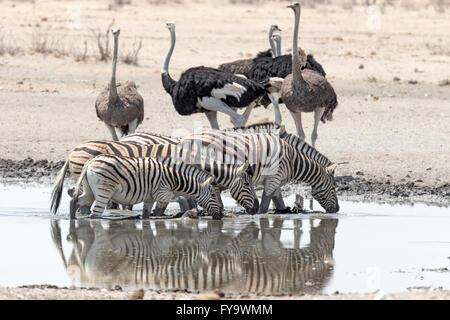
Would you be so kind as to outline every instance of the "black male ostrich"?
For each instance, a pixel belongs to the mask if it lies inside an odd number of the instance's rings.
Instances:
[[[268,84],[264,85],[234,74],[216,69],[202,66],[190,68],[182,73],[178,81],[173,80],[168,71],[169,62],[175,46],[175,23],[167,23],[166,26],[169,30],[171,34],[171,46],[165,60],[162,72],[162,81],[164,89],[171,95],[174,106],[177,112],[181,115],[189,115],[201,112],[205,113],[213,129],[219,129],[217,118],[217,112],[222,112],[230,116],[234,121],[236,126],[243,126],[248,119],[231,108],[242,108],[250,105],[257,99],[269,93],[272,87]]]

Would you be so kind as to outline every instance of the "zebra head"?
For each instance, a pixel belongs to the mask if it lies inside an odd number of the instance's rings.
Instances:
[[[231,196],[242,206],[243,206],[248,214],[256,214],[259,210],[259,204],[258,199],[254,190],[253,183],[253,168],[246,161],[243,165],[233,168],[233,180],[231,184],[230,191]]]
[[[221,219],[223,216],[223,207],[220,201],[215,189],[216,183],[214,177],[209,176],[205,181],[201,183],[199,187],[199,191],[196,195],[195,198],[198,204],[209,214],[215,219]]]
[[[322,179],[321,179],[316,183],[312,186],[312,194],[313,198],[319,202],[321,206],[325,209],[327,213],[336,213],[339,211],[339,207],[338,200],[336,194],[336,182],[334,176],[334,172],[337,165],[336,163],[326,167],[326,173],[322,175]]]

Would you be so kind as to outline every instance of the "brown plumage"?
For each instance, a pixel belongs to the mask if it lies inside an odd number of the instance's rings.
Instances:
[[[292,69],[292,73],[285,78],[282,84],[280,94],[283,102],[289,110],[296,124],[298,134],[301,139],[305,140],[305,135],[302,128],[301,119],[301,112],[315,112],[315,117],[314,128],[311,137],[313,147],[317,138],[317,126],[320,119],[323,123],[327,120],[332,120],[332,114],[337,105],[337,98],[333,88],[325,77],[314,71],[306,69],[302,70],[301,67],[305,65],[306,61],[306,56],[303,50],[299,50],[297,42],[300,13],[300,3],[294,3],[288,7],[293,8],[295,15],[295,20],[293,44]],[[300,53],[303,57],[301,62]]]
[[[114,37],[114,49],[111,80],[109,85],[99,95],[95,103],[96,112],[99,119],[103,121],[111,133],[113,140],[118,141],[116,130],[117,127],[123,136],[134,132],[139,124],[142,123],[144,116],[144,102],[142,96],[138,93],[136,85],[134,81],[127,81],[123,83],[116,83],[116,72],[117,58],[119,29],[113,29],[112,33]]]
[[[99,119],[113,127],[120,128],[124,136],[129,133],[129,123],[136,119],[137,119],[137,125],[142,123],[144,116],[144,102],[142,96],[138,93],[136,85],[134,81],[125,81],[125,83],[116,83],[117,97],[116,99],[110,99],[111,96],[110,91],[110,84],[99,95],[95,103],[96,112]]]

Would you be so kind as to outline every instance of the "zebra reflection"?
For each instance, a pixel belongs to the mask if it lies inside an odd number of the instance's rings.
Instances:
[[[320,292],[331,278],[333,270],[333,253],[337,219],[321,219],[318,226],[314,226],[311,220],[310,243],[305,247],[300,247],[304,220],[293,220],[293,248],[286,248],[283,244],[282,234],[284,219],[276,217],[270,218],[262,217],[257,221],[251,221],[237,232],[233,222],[202,220],[143,221],[92,221],[82,220],[70,222],[67,239],[73,247],[67,260],[63,250],[59,221],[53,219],[51,227],[53,239],[68,275],[75,285],[86,287],[101,287],[112,288],[119,286],[125,289],[171,289],[206,290],[219,289],[230,292],[268,293],[266,294],[298,292],[309,293]]]

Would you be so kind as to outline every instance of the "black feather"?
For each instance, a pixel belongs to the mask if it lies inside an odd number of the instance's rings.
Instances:
[[[189,115],[195,113],[209,111],[197,106],[198,100],[207,97],[211,97],[212,90],[222,88],[228,84],[237,83],[245,87],[246,91],[241,95],[240,100],[233,96],[226,96],[223,100],[228,106],[240,108],[248,106],[253,101],[265,95],[267,91],[266,87],[254,81],[237,76],[231,73],[208,67],[201,66],[191,68],[182,73],[179,80],[175,82],[167,75],[162,75],[163,86],[166,82],[165,88],[168,93],[171,94],[173,103],[175,108],[180,115]]]

